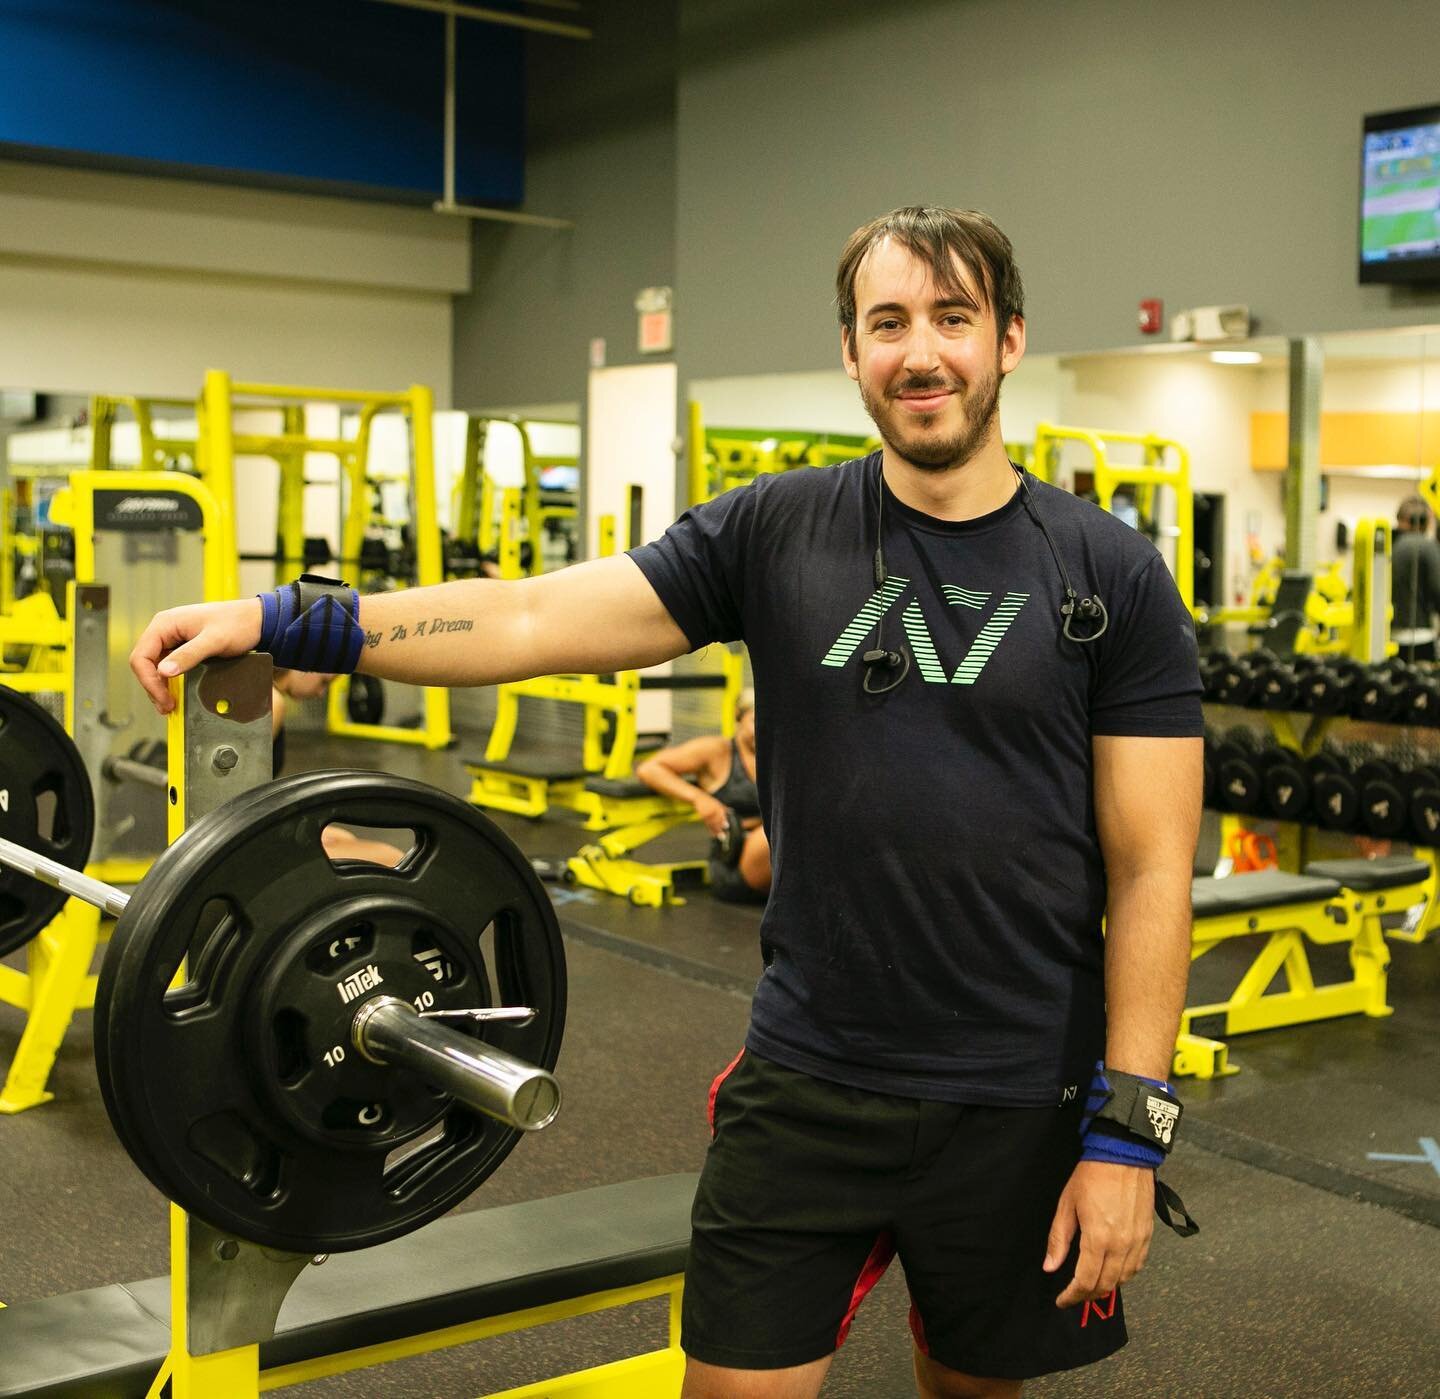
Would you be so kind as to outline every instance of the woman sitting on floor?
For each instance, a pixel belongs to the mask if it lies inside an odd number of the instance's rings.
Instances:
[[[734,739],[718,735],[702,736],[656,752],[636,766],[636,777],[661,794],[692,805],[698,817],[715,838],[710,857],[710,892],[717,898],[731,902],[764,904],[771,882],[770,849],[761,821],[755,778],[755,728],[753,696],[747,690],[737,705]]]

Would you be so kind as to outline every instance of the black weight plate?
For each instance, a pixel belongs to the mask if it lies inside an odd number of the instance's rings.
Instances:
[[[563,1033],[566,993],[563,949],[552,907],[524,856],[490,820],[459,799],[409,780],[370,771],[297,774],[244,795],[197,823],[156,861],[115,928],[95,996],[96,1062],[102,1094],[122,1141],[156,1188],[215,1227],[270,1247],[300,1252],[341,1251],[370,1246],[415,1229],[454,1206],[495,1171],[523,1134],[443,1098],[399,1069],[338,1083],[333,1095],[316,1086],[327,1050],[344,1039],[318,1010],[338,990],[337,1005],[356,1010],[373,994],[399,993],[411,1001],[433,988],[435,1009],[526,1003],[540,1012],[528,1026],[496,1021],[483,1027],[483,1039],[528,1062],[553,1069]],[[321,830],[332,823],[413,829],[418,845],[395,870],[360,862],[330,863],[320,845]],[[336,1120],[353,1091],[399,1108],[370,1122]],[[374,947],[340,946],[358,922],[372,927]],[[187,953],[188,982],[166,990]],[[345,1043],[347,1075],[360,1056]],[[436,948],[450,968],[437,977]]]
[[[385,703],[382,683],[375,677],[362,674],[354,674],[350,677],[346,699],[348,717],[353,724],[379,724],[383,718]]]
[[[95,820],[93,794],[79,751],[65,730],[37,703],[9,688],[0,687],[0,836],[78,870],[89,860]],[[17,871],[0,868],[0,956],[22,947],[58,914],[68,895]]]

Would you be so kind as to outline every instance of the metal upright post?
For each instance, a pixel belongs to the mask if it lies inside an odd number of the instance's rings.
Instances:
[[[1289,397],[1287,466],[1285,480],[1285,569],[1314,574],[1318,542],[1314,521],[1320,505],[1320,408],[1324,353],[1317,338],[1308,337],[1289,341]]]

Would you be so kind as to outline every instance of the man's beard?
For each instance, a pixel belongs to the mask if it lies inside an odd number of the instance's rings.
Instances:
[[[922,470],[941,471],[964,465],[979,451],[997,417],[1001,378],[998,368],[987,377],[976,381],[965,390],[961,399],[965,421],[958,431],[947,437],[925,435],[909,441],[902,435],[901,426],[906,410],[891,406],[891,400],[902,393],[954,387],[940,377],[912,378],[899,385],[892,394],[878,401],[869,394],[862,380],[859,385],[862,403],[886,445],[904,461]]]

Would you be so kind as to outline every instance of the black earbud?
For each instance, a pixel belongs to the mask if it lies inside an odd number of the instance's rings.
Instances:
[[[1063,560],[1043,519],[1034,505],[1024,470],[1012,462],[1012,467],[1018,478],[1027,512],[1042,531],[1062,579],[1064,598],[1060,607],[1065,637],[1079,644],[1087,644],[1098,640],[1108,628],[1108,612],[1098,594],[1087,598],[1079,598],[1071,584]],[[1077,621],[1083,624],[1098,623],[1094,630],[1082,635],[1072,629]]]
[[[862,682],[864,690],[871,694],[883,694],[899,685],[907,676],[911,667],[911,659],[907,651],[888,650],[882,647],[864,652],[861,658],[865,671]]]

